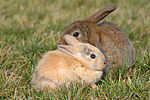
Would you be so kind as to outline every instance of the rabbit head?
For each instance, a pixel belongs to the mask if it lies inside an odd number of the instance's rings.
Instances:
[[[61,45],[67,44],[65,40],[64,41],[64,36],[65,34],[69,34],[73,36],[78,40],[81,42],[92,44],[94,46],[95,46],[101,50],[101,46],[100,48],[98,42],[101,42],[101,39],[100,38],[96,39],[94,38],[97,37],[101,37],[99,36],[98,36],[100,32],[100,30],[98,26],[95,24],[98,23],[100,21],[116,9],[116,6],[114,5],[109,5],[111,6],[107,6],[100,10],[94,14],[88,17],[87,19],[79,21],[80,20],[76,21],[67,27],[62,33],[60,38],[59,43]],[[103,50],[102,51],[104,54]]]
[[[68,45],[59,45],[58,48],[60,50],[66,54],[72,56],[82,63],[84,65],[90,69],[93,70],[98,71],[103,69],[106,65],[106,60],[104,54],[97,48],[91,45],[86,43],[82,43],[80,42],[74,37],[70,35],[65,35],[64,38],[66,41]]]

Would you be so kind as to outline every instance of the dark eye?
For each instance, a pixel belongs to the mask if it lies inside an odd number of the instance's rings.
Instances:
[[[93,60],[94,58],[95,60],[96,56],[95,54],[91,54],[90,56]]]
[[[78,37],[79,36],[79,32],[74,32],[73,35],[74,37]]]

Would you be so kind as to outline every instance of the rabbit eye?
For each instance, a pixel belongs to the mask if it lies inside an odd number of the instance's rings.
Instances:
[[[94,58],[95,60],[96,56],[95,54],[91,54],[90,56],[93,60]]]
[[[79,36],[79,32],[74,32],[73,35],[74,37],[78,37]]]

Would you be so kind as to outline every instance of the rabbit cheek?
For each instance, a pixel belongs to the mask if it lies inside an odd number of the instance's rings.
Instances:
[[[98,70],[102,70],[103,66],[104,65],[100,64],[102,63],[97,60],[92,60],[93,68],[93,70],[98,71]],[[98,62],[99,62],[99,63],[98,64]]]
[[[93,70],[97,71],[95,70],[99,71],[97,70],[102,70],[105,66],[105,64],[103,60],[100,59],[96,60],[98,59],[94,59],[93,61],[92,59],[93,68],[92,66]]]
[[[67,45],[66,41],[63,39],[62,38],[59,42],[59,45]]]

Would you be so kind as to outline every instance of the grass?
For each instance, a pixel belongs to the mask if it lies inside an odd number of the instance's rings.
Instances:
[[[119,0],[121,1],[113,0],[72,0],[31,0],[1,0],[0,3],[0,99],[63,99],[61,100],[68,99],[106,99],[135,99],[146,100],[150,99],[150,34],[150,5],[149,0]],[[99,86],[100,89],[95,90],[86,85],[83,85],[79,83],[75,84],[71,84],[68,88],[64,86],[62,89],[57,91],[53,90],[49,91],[37,92],[31,87],[30,83],[32,74],[36,65],[41,58],[44,53],[48,51],[57,49],[57,42],[59,37],[61,33],[68,25],[77,20],[84,19],[98,10],[110,4],[116,4],[118,9],[102,21],[110,21],[116,24],[123,29],[129,38],[132,42],[135,48],[136,54],[135,60],[134,67],[124,72],[118,69],[113,72],[109,73]]]

